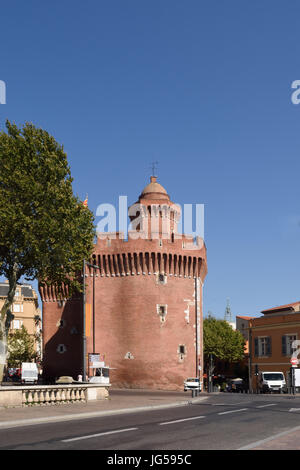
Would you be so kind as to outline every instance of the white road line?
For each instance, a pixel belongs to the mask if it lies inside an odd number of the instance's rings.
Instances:
[[[194,417],[188,418],[176,420],[167,422],[159,423],[160,427],[162,425],[166,425],[175,423],[187,421],[199,419],[205,418],[205,416],[198,416]]]
[[[90,435],[73,438],[63,440],[60,442],[70,442],[80,440],[93,438],[102,436],[107,435],[125,432],[136,430],[139,428],[128,428],[126,429],[118,430],[106,432]]]
[[[290,433],[300,430],[300,426],[296,426],[298,427],[291,428],[288,430],[274,435],[268,438],[257,441],[239,448],[239,449],[236,450],[247,450],[254,449],[259,446],[266,443],[267,442],[269,442],[277,438],[288,435]]]
[[[234,413],[247,410],[249,408],[242,408],[244,409],[232,410],[218,413],[218,415],[222,415],[232,413]]]
[[[258,408],[264,408],[265,407],[276,406],[276,404],[265,404],[267,405],[262,405],[255,407]]]

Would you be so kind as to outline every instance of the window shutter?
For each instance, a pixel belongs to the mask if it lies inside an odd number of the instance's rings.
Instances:
[[[282,337],[282,355],[285,356],[286,356],[287,352],[287,338],[284,334]]]
[[[254,356],[258,357],[256,356],[260,355],[258,353],[258,339],[256,336],[254,339]]]
[[[271,356],[272,354],[271,341],[271,337],[268,337],[267,339],[266,352],[268,356]]]

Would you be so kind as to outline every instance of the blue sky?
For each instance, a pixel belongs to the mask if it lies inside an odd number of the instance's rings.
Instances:
[[[94,211],[101,202],[117,204],[119,195],[127,195],[129,203],[134,202],[149,179],[151,161],[159,160],[158,179],[175,203],[205,203],[205,237],[208,253],[208,271],[204,292],[204,310],[223,318],[228,297],[234,314],[258,314],[262,309],[300,300],[300,203],[299,199],[300,161],[300,107],[291,103],[291,83],[300,78],[298,46],[300,38],[299,22],[300,6],[296,0],[287,2],[272,0],[184,1],[98,0],[71,0],[44,2],[29,0],[9,3],[0,8],[0,77],[7,85],[7,103],[0,106],[0,128],[4,128],[5,118],[20,124],[29,121],[48,130],[65,147],[74,179],[74,190],[83,200],[88,192],[90,208]]]

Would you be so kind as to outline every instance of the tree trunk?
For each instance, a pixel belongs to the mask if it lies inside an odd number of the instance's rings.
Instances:
[[[17,265],[15,264],[8,279],[9,283],[9,290],[3,306],[0,313],[0,385],[3,380],[4,370],[5,365],[7,360],[7,345],[8,335],[11,323],[11,322],[14,317],[10,310],[13,303],[14,298],[18,279],[17,272]]]

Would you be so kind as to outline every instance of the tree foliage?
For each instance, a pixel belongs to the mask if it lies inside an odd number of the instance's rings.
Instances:
[[[232,328],[225,320],[217,319],[211,316],[204,319],[203,326],[204,352],[205,362],[208,362],[210,354],[215,359],[223,360],[231,362],[235,362],[241,360],[244,355],[244,339],[241,333],[232,329]]]
[[[8,367],[20,367],[23,362],[31,362],[36,360],[36,355],[34,347],[34,340],[32,336],[28,332],[26,328],[23,325],[20,329],[15,331],[16,332],[9,333],[8,340],[8,354],[7,363]]]
[[[9,310],[14,298],[16,286],[19,279],[24,276],[26,280],[40,279],[50,283],[67,284],[71,291],[82,287],[75,274],[82,269],[83,259],[89,257],[93,248],[94,229],[92,212],[82,204],[78,197],[73,194],[71,173],[63,147],[47,132],[27,122],[21,129],[7,120],[6,131],[0,132],[0,219],[1,223],[0,238],[0,275],[4,275],[9,280],[9,290],[7,298],[1,310],[0,325],[0,340],[4,341],[7,337],[10,324]]]

